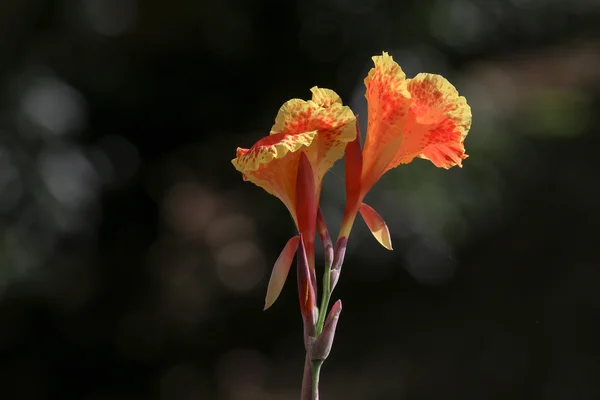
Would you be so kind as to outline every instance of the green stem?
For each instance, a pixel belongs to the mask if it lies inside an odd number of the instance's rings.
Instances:
[[[316,327],[316,338],[320,335],[323,329],[330,299],[331,295],[331,281],[330,283],[331,275],[331,265],[326,265],[323,280],[323,293],[322,297],[321,306],[319,310],[319,314]]]
[[[319,360],[320,361],[316,361],[312,362],[312,396],[312,400],[318,400],[319,398],[319,392],[318,388],[320,371],[323,361]]]
[[[322,332],[324,325],[331,294],[331,283],[330,281],[331,265],[326,265],[323,280],[323,292],[319,314],[316,326],[316,333],[315,337],[318,337]],[[316,360],[311,363],[312,385],[311,383],[312,396],[312,400],[318,400],[319,396],[318,394],[319,390],[318,389],[320,370],[324,360]]]

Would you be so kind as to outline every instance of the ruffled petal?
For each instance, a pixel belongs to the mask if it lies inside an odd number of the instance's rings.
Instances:
[[[300,151],[305,153],[313,169],[315,179],[316,201],[318,202],[321,191],[321,183],[325,174],[333,164],[343,156],[346,145],[356,137],[356,118],[349,107],[343,105],[339,96],[332,90],[312,87],[312,100],[293,99],[285,103],[280,108],[269,136],[261,139],[250,149],[237,148],[236,157],[232,162],[236,169],[242,173],[244,179],[252,182],[281,199],[287,207],[296,222],[296,178]]]
[[[454,86],[440,75],[422,73],[407,81],[407,88],[411,95],[412,100],[405,129],[404,139],[399,150],[387,169],[394,168],[400,164],[409,163],[416,157],[420,157],[431,160],[434,165],[446,169],[456,165],[460,167],[463,159],[467,158],[464,147],[464,140],[471,126],[471,110],[464,97],[460,96]]]
[[[315,87],[311,88],[312,96],[312,101],[319,105],[319,106],[327,108],[331,106],[336,103],[342,104],[342,100],[338,94],[332,90],[323,88],[319,88],[315,86]]]
[[[299,154],[305,153],[313,169],[317,203],[320,196],[322,178],[335,162],[342,157],[347,144],[356,137],[356,118],[349,107],[343,105],[339,96],[333,90],[312,87],[312,100],[293,99],[283,104],[279,111],[269,136],[260,140],[250,149],[237,148],[236,157],[232,162],[237,170],[242,172],[244,179],[252,182],[278,197],[284,202],[296,222],[296,183]]]
[[[368,103],[368,128],[363,153],[363,176],[370,178],[369,187],[378,179],[394,156],[402,141],[407,114],[410,104],[410,94],[407,90],[404,72],[388,53],[384,52],[382,56],[373,57],[375,67],[371,69],[365,81],[366,91],[365,97]]]
[[[323,177],[336,161],[343,157],[346,145],[355,138],[356,117],[350,108],[343,105],[339,96],[332,90],[313,87],[311,90],[313,99],[306,101],[295,99],[286,102],[280,109],[274,125],[271,130],[271,135],[279,133],[291,133],[313,131],[317,131],[315,142],[306,153],[315,173],[316,184],[319,192]]]
[[[268,192],[280,198],[287,207],[295,220],[296,178],[299,154],[301,149],[307,150],[314,142],[317,131],[294,134],[279,133],[271,135],[260,140],[250,149],[237,149],[237,157],[231,161],[235,168],[242,173],[243,179],[250,181]]]
[[[296,152],[303,146],[308,146],[312,143],[317,132],[314,131],[295,134],[275,134],[260,139],[251,149],[237,148],[236,153],[236,158],[232,160],[234,167],[239,171],[245,174],[258,170],[263,164],[267,164],[275,160],[284,158],[290,152]]]

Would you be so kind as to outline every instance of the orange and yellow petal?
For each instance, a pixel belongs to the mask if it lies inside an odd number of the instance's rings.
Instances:
[[[312,98],[311,100],[319,106],[327,108],[331,106],[336,103],[342,105],[342,101],[340,97],[337,93],[332,90],[324,88],[320,88],[316,87],[311,88]]]
[[[356,137],[356,117],[350,108],[343,105],[339,96],[332,90],[314,87],[311,89],[312,99],[307,101],[296,99],[288,101],[281,107],[271,130],[271,135],[280,133],[295,134],[299,132],[317,131],[314,143],[305,151],[314,171],[318,189],[323,177],[336,161],[343,157],[346,145]]]
[[[405,129],[404,138],[399,150],[387,169],[393,168],[400,164],[411,162],[416,157],[429,159],[435,166],[447,169],[456,165],[460,166],[463,159],[467,158],[464,147],[464,140],[471,126],[471,110],[464,97],[460,96],[454,86],[440,75],[422,73],[411,79],[407,80],[407,88],[412,98]]]
[[[235,159],[231,161],[237,170],[242,172],[244,179],[252,182],[278,197],[286,204],[292,215],[296,220],[296,177],[300,152],[305,153],[313,169],[318,200],[320,193],[321,182],[324,175],[334,162],[342,157],[347,144],[356,137],[356,118],[349,107],[343,105],[339,96],[333,90],[312,87],[312,100],[291,99],[281,106],[269,136],[260,140],[250,149],[238,148]]]
[[[242,173],[244,179],[249,181],[264,189],[269,193],[278,196],[284,203],[295,218],[296,179],[298,160],[301,149],[306,149],[312,145],[318,132],[312,131],[295,134],[280,133],[271,135],[261,139],[250,149],[237,148],[237,157],[231,161],[235,168]]]
[[[382,56],[373,57],[375,67],[371,69],[365,80],[366,91],[365,96],[368,103],[368,126],[363,155],[363,172],[371,176],[380,175],[394,156],[402,140],[411,98],[410,94],[407,89],[405,75],[401,68],[388,53],[384,52]]]
[[[250,149],[238,148],[236,151],[236,158],[232,160],[234,167],[242,173],[246,173],[258,170],[263,164],[267,164],[277,159],[282,159],[290,152],[294,153],[304,146],[306,147],[310,146],[314,139],[317,132],[313,131],[309,132],[304,132],[296,134],[275,134],[265,137],[260,140]]]

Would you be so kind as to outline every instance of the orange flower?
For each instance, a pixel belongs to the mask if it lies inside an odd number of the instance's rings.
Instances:
[[[317,205],[320,197],[322,179],[332,165],[343,156],[347,143],[355,139],[356,133],[356,118],[350,108],[343,105],[338,95],[331,90],[312,87],[312,100],[292,99],[284,104],[280,109],[269,136],[262,139],[249,149],[238,148],[236,158],[231,161],[236,169],[242,173],[244,180],[248,180],[281,199],[288,209],[303,239],[311,272],[314,276],[314,243]],[[275,300],[282,287],[288,272],[292,257],[298,246],[298,239],[293,239],[293,243],[287,245],[282,255],[273,272],[267,295],[267,307]],[[298,180],[299,172],[310,170],[311,177]],[[306,154],[307,164],[300,163],[301,154]],[[312,199],[303,198],[308,192],[312,192]],[[312,184],[313,188],[305,187]]]
[[[305,152],[314,171],[317,195],[319,199],[322,179],[333,164],[343,156],[346,145],[355,138],[355,117],[350,108],[343,105],[338,95],[331,90],[314,87],[310,90],[313,94],[312,100],[306,101],[298,99],[293,99],[285,103],[280,109],[269,136],[260,140],[250,149],[238,148],[236,157],[232,162],[236,169],[242,173],[244,180],[249,180],[282,200],[296,222],[296,171],[300,152]]]
[[[408,80],[399,65],[385,51],[382,56],[373,57],[375,67],[371,69],[365,81],[366,91],[365,96],[368,103],[368,125],[364,148],[361,152],[359,135],[348,147],[346,166],[347,203],[340,237],[349,235],[356,213],[360,212],[378,241],[391,250],[391,243],[385,222],[374,210],[361,203],[367,193],[385,172],[402,164],[410,163],[415,157],[429,159],[435,166],[447,169],[456,165],[462,168],[462,160],[467,158],[464,147],[464,141],[471,125],[471,111],[464,97],[459,96],[455,88],[442,76],[422,73]]]

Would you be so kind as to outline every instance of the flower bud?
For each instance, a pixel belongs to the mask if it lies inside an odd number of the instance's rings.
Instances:
[[[333,244],[320,208],[319,208],[317,212],[317,230],[323,246],[325,250],[325,265],[329,267],[333,264],[334,258]]]
[[[300,234],[300,241],[297,253],[297,273],[298,289],[300,308],[304,323],[305,333],[305,345],[308,345],[308,336],[315,336],[315,324],[314,311],[316,302],[314,289],[311,281],[309,267],[307,259],[303,236]]]
[[[338,300],[333,306],[328,315],[323,330],[314,342],[311,349],[311,361],[322,361],[327,358],[331,350],[335,335],[337,324],[342,308],[341,300]]]
[[[348,237],[342,237],[337,240],[335,249],[335,253],[334,262],[330,273],[331,291],[334,289],[338,281],[345,255],[347,244]]]

